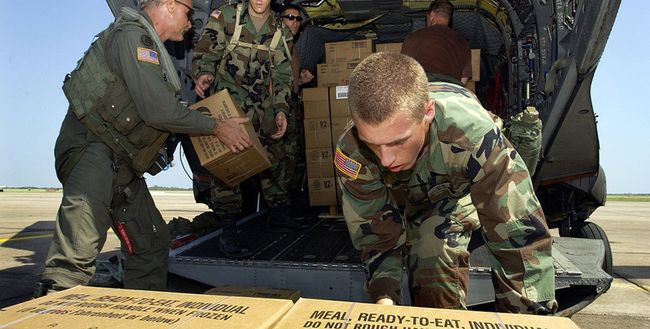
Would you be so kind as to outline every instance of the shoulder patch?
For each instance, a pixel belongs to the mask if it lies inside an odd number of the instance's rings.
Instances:
[[[149,48],[153,47],[153,41],[148,35],[144,35],[144,33],[141,38],[142,43],[147,47]]]
[[[358,162],[352,159],[343,153],[340,148],[337,147],[335,157],[335,165],[338,170],[343,174],[353,179],[357,178],[360,172],[362,165]]]
[[[140,61],[146,62],[154,64],[159,65],[158,53],[157,52],[153,50],[148,48],[138,47],[137,50],[137,59]]]
[[[211,12],[210,16],[216,19],[218,19],[221,13],[221,11],[217,9],[215,9],[215,10]]]

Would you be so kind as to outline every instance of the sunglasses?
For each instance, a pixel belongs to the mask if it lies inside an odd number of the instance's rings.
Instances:
[[[289,15],[285,15],[281,16],[281,18],[291,20],[298,20],[296,21],[300,22],[304,19],[300,16],[298,16],[290,14]]]
[[[194,12],[193,8],[192,8],[186,4],[180,1],[176,0],[174,1],[179,4],[180,4],[188,9],[187,15],[187,19],[191,21],[192,17],[194,13]]]

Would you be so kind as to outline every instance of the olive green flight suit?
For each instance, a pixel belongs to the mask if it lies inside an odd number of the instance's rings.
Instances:
[[[54,280],[54,289],[60,290],[88,283],[95,270],[95,260],[105,243],[108,229],[118,230],[115,223],[123,225],[129,240],[122,239],[122,250],[126,255],[124,282],[125,288],[163,290],[166,286],[168,250],[170,238],[167,227],[149,192],[142,174],[133,170],[124,157],[119,155],[81,123],[70,108],[63,122],[55,147],[56,173],[63,186],[63,197],[57,216],[54,236],[46,261],[43,278]],[[162,133],[167,132],[202,134],[211,134],[215,121],[180,104],[175,93],[175,87],[168,82],[168,75],[177,72],[165,72],[158,59],[167,50],[158,48],[146,30],[140,23],[134,23],[134,18],[124,18],[129,24],[117,24],[107,37],[105,48],[107,64],[118,80],[115,90],[125,90],[125,94],[115,95],[111,92],[103,101],[111,113],[119,118],[128,114],[124,119],[125,124],[145,125]],[[132,134],[128,136],[136,146],[142,140]],[[150,19],[141,13],[150,24]]]

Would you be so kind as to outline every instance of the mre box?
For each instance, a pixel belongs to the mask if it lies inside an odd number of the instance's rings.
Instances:
[[[402,43],[384,43],[380,44],[376,44],[375,47],[375,52],[384,52],[397,53],[401,53]]]
[[[264,329],[271,328],[293,305],[293,301],[286,299],[277,299],[195,294],[78,286],[67,290],[54,293],[0,310],[0,328],[96,328],[100,329],[131,328],[218,328],[241,329],[247,328]]]
[[[325,51],[326,63],[336,63],[354,61],[359,61],[369,56],[372,52],[372,39],[367,39],[363,40],[356,40],[325,43]]]
[[[327,87],[343,85],[348,85],[351,74],[360,61],[351,61],[349,62],[341,62],[331,63],[317,64],[317,83],[318,87]]]
[[[262,146],[251,123],[243,124],[241,128],[247,133],[254,145],[241,153],[233,153],[220,141],[214,136],[192,136],[191,139],[201,164],[215,176],[228,185],[233,186],[250,177],[262,171],[271,167],[266,151]],[[191,109],[208,109],[212,116],[218,119],[224,119],[234,117],[243,117],[245,116],[229,94],[227,90],[224,90],[190,106]]]
[[[245,286],[226,285],[222,286],[218,286],[205,291],[204,294],[215,295],[249,297],[261,298],[284,299],[290,300],[295,303],[300,297],[300,291],[292,289],[276,288],[261,287]]]
[[[336,177],[326,177],[324,178],[308,178],[308,188],[309,194],[310,206],[336,206],[338,203],[337,196]]]
[[[521,329],[525,328],[566,329],[580,329],[571,319],[554,316],[544,316],[487,312],[387,305],[326,300],[308,299],[301,298],[273,329],[321,328],[370,329],[390,328],[407,329],[424,329],[447,328],[470,329]]]

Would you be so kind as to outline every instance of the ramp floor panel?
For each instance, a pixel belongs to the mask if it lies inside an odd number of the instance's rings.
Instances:
[[[345,224],[342,220],[307,218],[306,222],[310,224],[310,228],[302,233],[291,233],[271,232],[267,229],[265,218],[252,218],[238,227],[238,241],[254,252],[249,260],[300,262],[345,263],[360,263],[359,252],[353,247]],[[177,256],[215,258],[226,258],[219,249],[218,244],[219,234],[189,249]]]

